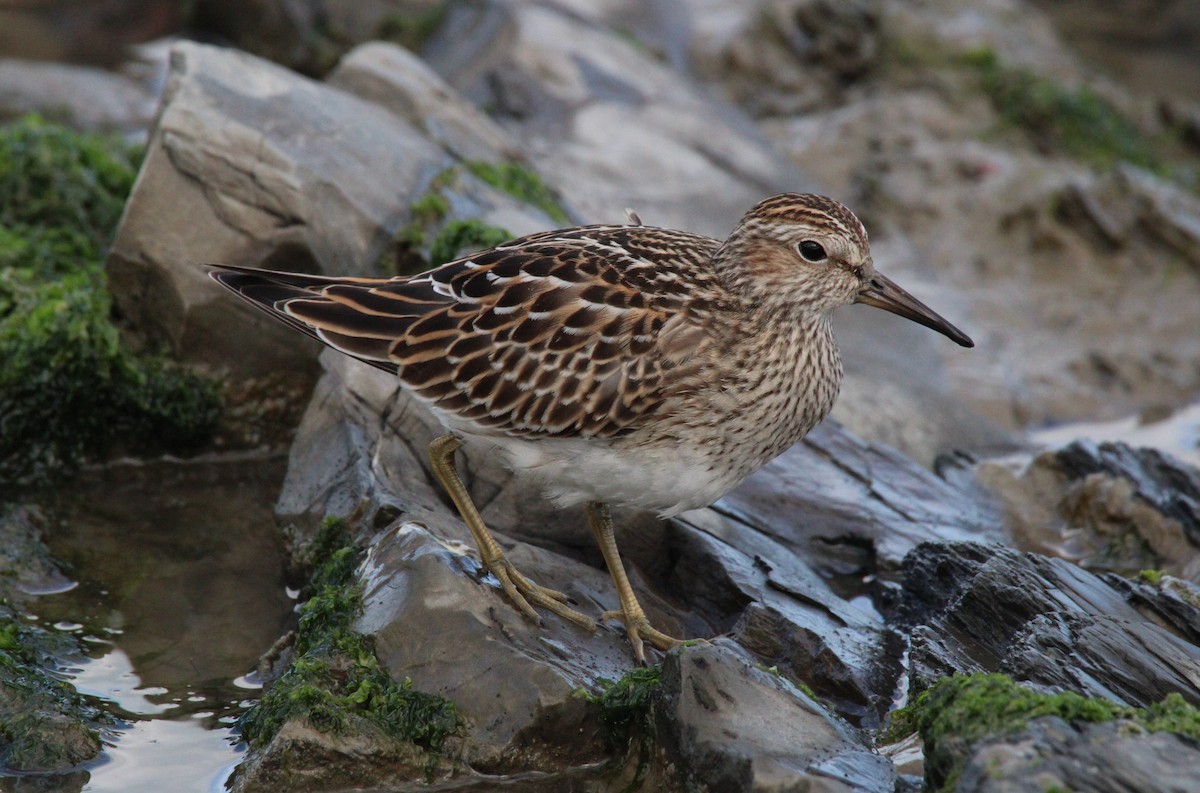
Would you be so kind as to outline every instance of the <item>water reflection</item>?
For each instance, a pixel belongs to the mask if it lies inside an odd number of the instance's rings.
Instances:
[[[58,778],[39,776],[0,779],[0,791],[96,791],[198,793],[220,790],[242,754],[229,727],[257,695],[250,672],[283,630],[294,606],[284,587],[282,545],[271,509],[285,470],[282,459],[244,459],[222,461],[129,463],[89,472],[72,482],[51,507],[53,527],[43,539],[75,584],[35,597],[27,606],[44,626],[77,636],[89,658],[67,659],[65,672],[81,693],[95,698],[124,724],[110,737],[104,757],[87,768]]]

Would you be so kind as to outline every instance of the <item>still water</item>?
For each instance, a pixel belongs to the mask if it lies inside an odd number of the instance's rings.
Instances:
[[[244,752],[230,726],[259,695],[252,673],[259,658],[285,630],[294,605],[285,588],[283,548],[271,509],[285,470],[281,458],[225,458],[221,460],[129,462],[87,472],[70,483],[46,508],[52,519],[44,540],[70,584],[27,603],[28,619],[46,628],[75,635],[84,651],[82,657],[63,659],[63,671],[76,687],[121,721],[100,759],[60,778],[14,777],[0,779],[0,791],[85,791],[121,793],[205,793],[219,791]]]

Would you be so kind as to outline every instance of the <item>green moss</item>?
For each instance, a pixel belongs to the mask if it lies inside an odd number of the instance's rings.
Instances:
[[[411,50],[417,51],[434,35],[444,22],[451,3],[445,2],[422,11],[412,11],[402,14],[396,13],[385,15],[377,28],[377,38],[398,43]]]
[[[486,224],[476,218],[466,220],[453,220],[446,224],[432,244],[430,252],[430,263],[435,266],[456,259],[463,250],[473,251],[496,246],[511,239],[511,235],[507,230]]]
[[[557,223],[566,225],[570,219],[554,192],[546,185],[537,174],[521,164],[513,162],[492,163],[477,161],[465,163],[468,171],[484,182],[521,201],[540,210]]]
[[[1009,735],[1020,731],[1030,720],[1045,716],[1055,716],[1069,722],[1101,722],[1124,719],[1150,731],[1171,731],[1200,740],[1200,713],[1177,694],[1170,695],[1162,702],[1145,709],[1124,707],[1103,699],[1086,697],[1070,692],[1048,695],[1020,686],[1007,676],[998,674],[979,674],[944,678],[917,697],[911,707],[894,712],[881,742],[892,742],[917,730],[924,740],[927,788],[937,790],[952,790],[974,743],[989,737]]]
[[[1004,66],[992,50],[980,50],[963,57],[963,63],[978,71],[984,91],[1006,123],[1023,130],[1042,152],[1063,154],[1103,167],[1110,167],[1119,162],[1127,162],[1164,175],[1166,167],[1151,142],[1132,121],[1123,116],[1111,103],[1087,87],[1069,89],[1025,69]]]
[[[131,355],[120,343],[102,265],[103,255],[136,174],[136,152],[118,139],[72,132],[32,116],[0,129],[0,359],[6,363],[0,370],[0,481],[37,480],[113,451],[180,450],[205,440],[215,426],[220,405],[218,385],[159,357]]]
[[[413,223],[423,225],[431,225],[442,221],[450,211],[450,205],[446,198],[439,193],[430,191],[411,205],[410,210]]]
[[[633,777],[625,791],[639,790],[649,769],[654,746],[653,704],[660,684],[661,667],[636,667],[617,681],[605,679],[599,681],[600,692],[596,695],[580,688],[575,694],[599,708],[601,727],[606,749],[628,759],[631,747],[636,746],[636,764]]]
[[[11,614],[0,615],[0,767],[32,772],[64,771],[94,758],[101,750],[100,730],[113,726],[112,718],[87,701],[58,673],[56,656],[74,649],[67,637],[16,621]]]
[[[1164,574],[1161,570],[1150,569],[1146,569],[1139,572],[1137,576],[1137,580],[1148,584],[1157,587],[1161,585]]]
[[[242,735],[255,747],[267,744],[287,721],[299,718],[320,731],[338,733],[352,729],[382,734],[438,752],[446,739],[460,730],[461,722],[453,703],[443,698],[414,690],[410,679],[396,683],[378,661],[369,638],[353,631],[354,622],[362,612],[362,586],[354,576],[361,554],[351,543],[344,521],[328,518],[307,552],[317,563],[310,586],[311,595],[302,607],[293,650],[294,658],[288,669],[241,719]]]

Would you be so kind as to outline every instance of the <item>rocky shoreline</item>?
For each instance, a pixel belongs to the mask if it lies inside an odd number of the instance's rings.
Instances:
[[[171,44],[154,120],[131,98],[120,122],[83,113],[93,126],[127,131],[149,123],[145,152],[104,266],[124,345],[160,352],[223,383],[225,412],[195,470],[265,447],[289,457],[274,507],[300,600],[295,619],[258,665],[268,693],[242,720],[250,751],[230,782],[233,790],[682,790],[1188,790],[1200,764],[1200,471],[1159,451],[1085,440],[1042,450],[1028,433],[1045,422],[1168,413],[1200,394],[1200,214],[1194,141],[1163,119],[1200,117],[1184,99],[1154,101],[1096,73],[1068,51],[1050,19],[1025,2],[580,3],[539,1],[389,2],[389,43],[362,19],[329,21],[320,48],[287,53],[248,27],[238,45],[276,58],[185,40]],[[740,213],[764,195],[789,190],[828,192],[862,213],[880,267],[977,336],[979,349],[963,352],[881,313],[847,308],[837,320],[848,376],[834,417],[715,506],[660,523],[646,515],[618,514],[618,538],[651,621],[670,634],[702,639],[635,669],[620,629],[602,627],[592,636],[550,617],[540,629],[523,618],[481,569],[466,529],[430,479],[425,449],[439,428],[383,374],[305,340],[227,299],[196,265],[205,261],[334,274],[410,272],[494,240],[571,223],[622,221],[629,206],[647,223],[724,236]],[[466,449],[466,485],[517,566],[596,615],[616,599],[580,512],[557,513],[480,449]],[[38,535],[38,490],[7,488],[3,527],[7,620],[36,607],[29,576],[62,576]],[[6,769],[54,773],[69,791],[110,728],[102,712],[86,711],[81,731],[92,743],[41,768],[17,757],[13,715],[0,714]],[[16,627],[0,639],[7,670],[54,665]],[[38,68],[0,61],[0,79],[29,84]]]

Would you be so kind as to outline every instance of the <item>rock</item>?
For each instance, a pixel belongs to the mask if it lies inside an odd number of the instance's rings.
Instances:
[[[757,666],[734,645],[721,642],[669,654],[663,665],[660,700],[657,706],[658,738],[667,757],[680,771],[685,789],[730,790],[895,791],[897,775],[889,762],[872,751],[862,737],[784,679]]]
[[[474,104],[489,108],[496,119],[524,143],[529,158],[561,194],[569,197],[585,222],[624,222],[626,206],[635,209],[647,224],[687,229],[724,238],[744,211],[768,194],[810,188],[812,181],[772,152],[746,117],[734,108],[715,102],[640,45],[593,21],[548,4],[492,2],[453,6],[444,25],[423,53],[433,68]]]
[[[183,42],[174,48],[164,102],[108,262],[110,283],[126,321],[144,338],[167,345],[183,359],[242,372],[311,367],[312,348],[290,335],[291,330],[252,315],[215,289],[197,262],[245,263],[304,271],[367,272],[386,244],[389,230],[396,227],[431,170],[450,164],[444,154],[397,117],[354,97],[240,53]]]
[[[419,58],[403,47],[381,42],[373,42],[356,48],[345,56],[327,78],[328,83],[389,110],[441,145],[458,159],[472,161],[511,161],[523,158],[522,149],[516,140],[476,106],[468,102],[448,85]]]
[[[94,67],[4,58],[0,60],[0,119],[12,119],[28,113],[35,113],[78,129],[124,133],[141,136],[152,121],[158,97],[156,92],[138,80]]]
[[[446,15],[445,0],[366,0],[349,4],[322,0],[252,0],[248,2],[232,2],[228,0],[199,0],[195,17],[200,26],[230,41],[238,48],[309,75],[320,76],[329,71],[343,54],[359,44],[376,39],[392,40],[416,49],[436,31]]]
[[[1146,733],[1123,722],[1088,723],[1068,723],[1055,716],[1031,720],[1026,730],[1018,734],[990,740],[974,747],[954,789],[963,793],[1042,793],[1052,789],[1094,791],[1098,793],[1186,793],[1194,789],[1200,770],[1200,751],[1192,740],[1167,732]]]
[[[119,63],[127,57],[127,48],[136,43],[148,41],[177,32],[190,4],[179,0],[95,0],[85,3],[63,3],[58,0],[22,0],[18,3],[7,3],[0,11],[0,51],[8,57],[49,61],[69,61],[107,65]]]
[[[836,3],[823,0],[761,0],[745,3],[697,3],[686,42],[689,66],[706,83],[718,86],[724,95],[757,116],[795,115],[840,104],[848,87],[876,65],[883,42],[878,30],[882,3],[877,0],[857,0],[851,3]]]
[[[1006,505],[1009,527],[1020,548],[1069,556],[1090,568],[1132,574],[1145,569],[1159,569],[1193,582],[1200,580],[1200,471],[1154,449],[1135,449],[1123,443],[1098,443],[1084,440],[1029,458],[1021,456],[985,461],[975,466],[974,475],[981,485],[997,494]]]
[[[71,587],[72,583],[62,572],[57,562],[52,558],[43,541],[43,533],[46,519],[42,510],[35,506],[11,503],[0,503],[0,600],[12,604],[23,604],[33,596],[63,591]]]
[[[904,581],[895,620],[910,633],[910,687],[919,692],[946,674],[999,671],[1049,690],[1068,690],[1140,708],[1158,702],[1171,693],[1179,693],[1192,704],[1200,703],[1200,648],[1148,619],[1105,581],[1065,561],[1016,552],[1002,547],[963,543],[919,545],[905,560]]]
[[[589,635],[551,616],[539,631],[511,606],[490,576],[482,576],[470,535],[429,480],[425,447],[440,432],[426,411],[414,404],[387,375],[329,350],[321,357],[326,370],[299,430],[278,510],[295,548],[305,546],[322,515],[349,515],[372,536],[365,569],[367,607],[358,627],[375,638],[377,654],[394,677],[456,702],[470,724],[455,757],[480,772],[591,775],[609,759],[594,731],[599,728],[572,693],[579,688],[595,690],[601,678],[618,679],[629,667],[629,646],[618,628]],[[902,639],[886,627],[867,596],[890,597],[875,586],[881,571],[894,568],[912,546],[927,539],[1000,537],[971,492],[958,489],[893,452],[863,443],[831,423],[759,474],[714,509],[691,512],[664,526],[643,517],[620,521],[619,537],[636,588],[653,623],[672,634],[705,637],[726,633],[739,647],[735,669],[752,659],[820,692],[827,708],[858,725],[880,725],[901,674]],[[582,511],[555,511],[526,483],[513,479],[481,448],[467,448],[464,477],[509,556],[532,579],[567,592],[586,613],[597,613],[614,604],[611,584],[585,531]],[[893,772],[857,740],[851,754],[824,755],[807,773],[843,780],[837,784],[890,786]],[[763,715],[764,723],[792,717]]]

